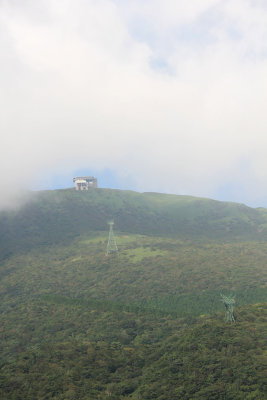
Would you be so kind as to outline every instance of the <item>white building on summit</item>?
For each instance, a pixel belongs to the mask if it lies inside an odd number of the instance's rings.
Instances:
[[[88,190],[91,188],[96,188],[98,187],[97,178],[96,178],[92,176],[87,176],[89,177],[77,177],[73,178],[73,181],[75,185],[75,189],[78,191],[81,191]]]

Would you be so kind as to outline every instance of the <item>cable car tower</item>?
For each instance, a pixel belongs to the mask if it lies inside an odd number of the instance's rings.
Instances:
[[[235,301],[234,297],[228,297],[224,295],[221,294],[221,299],[224,304],[226,310],[225,319],[226,322],[235,322],[235,320],[233,312],[233,305],[235,302]]]
[[[111,253],[116,253],[118,252],[118,248],[116,242],[116,241],[113,230],[114,221],[108,221],[108,225],[110,226],[108,242],[106,251],[106,255],[113,254]]]

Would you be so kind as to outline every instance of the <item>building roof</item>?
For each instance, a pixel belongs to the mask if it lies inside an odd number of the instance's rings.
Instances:
[[[92,176],[87,176],[85,177],[77,177],[73,178],[73,180],[74,182],[79,181],[95,180],[95,181],[98,179]]]

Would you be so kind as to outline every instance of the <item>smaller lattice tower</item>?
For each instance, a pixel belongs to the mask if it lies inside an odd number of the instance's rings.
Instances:
[[[233,312],[233,304],[235,304],[235,300],[234,297],[228,297],[224,295],[221,294],[221,299],[224,304],[226,310],[225,317],[225,321],[228,322],[235,322],[235,320]]]
[[[108,221],[108,225],[110,226],[109,232],[108,245],[107,243],[106,255],[113,254],[111,253],[116,253],[118,252],[118,248],[116,242],[116,241],[113,230],[114,221]]]

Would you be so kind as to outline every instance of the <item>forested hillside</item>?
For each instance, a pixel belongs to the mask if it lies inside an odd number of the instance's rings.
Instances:
[[[266,399],[267,343],[266,330],[267,275],[266,210],[249,208],[243,205],[190,197],[100,189],[79,193],[70,189],[37,193],[20,210],[1,212],[0,221],[1,244],[0,317],[1,353],[0,366],[0,399],[115,399],[161,399]],[[224,320],[224,309],[220,293],[235,295],[235,323],[227,324]],[[107,221],[114,218],[118,253],[106,256],[108,232]]]
[[[117,231],[139,234],[201,239],[202,238],[231,240],[236,238],[248,240],[265,240],[267,236],[267,214],[265,209],[253,209],[241,204],[223,202],[186,196],[181,196],[152,193],[143,193],[106,189],[99,189],[86,192],[77,192],[73,189],[48,191],[33,194],[25,205],[13,212],[0,212],[0,252],[2,256],[20,250],[24,250],[41,245],[60,243],[65,243],[80,235],[96,231],[107,231],[107,219],[114,218]]]

